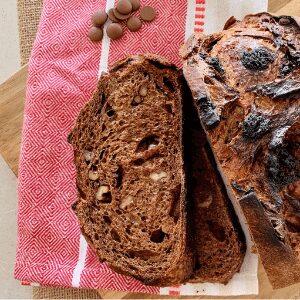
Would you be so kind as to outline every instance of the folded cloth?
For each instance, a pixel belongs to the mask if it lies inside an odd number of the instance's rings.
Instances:
[[[141,5],[152,5],[158,14],[153,22],[143,24],[138,32],[130,32],[125,29],[124,35],[120,40],[110,41],[106,35],[101,43],[93,43],[87,37],[87,32],[91,26],[90,17],[92,13],[101,8],[108,9],[114,6],[113,0],[45,0],[37,37],[33,49],[29,65],[29,75],[26,99],[23,133],[19,173],[18,243],[15,267],[15,277],[20,280],[49,286],[99,288],[159,294],[206,294],[219,295],[248,294],[257,292],[257,279],[256,275],[257,257],[248,251],[242,270],[227,286],[215,284],[193,284],[161,289],[157,287],[146,286],[131,278],[115,273],[105,264],[100,263],[81,235],[76,218],[70,208],[76,198],[75,171],[72,148],[67,142],[67,136],[71,129],[80,109],[90,98],[95,89],[99,74],[107,69],[110,64],[130,54],[149,52],[164,56],[174,63],[180,66],[178,48],[193,31],[202,31],[210,28],[206,24],[219,24],[220,11],[213,16],[212,11],[220,8],[216,0],[207,3],[203,0],[143,0]],[[254,1],[248,1],[247,9],[265,9],[266,1],[260,1],[259,5]],[[245,13],[242,7],[238,12],[238,17]],[[206,8],[209,12],[209,19],[205,14]],[[243,1],[224,1],[230,3]]]

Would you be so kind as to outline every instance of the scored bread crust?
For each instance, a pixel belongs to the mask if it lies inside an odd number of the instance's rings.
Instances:
[[[293,17],[285,16],[276,17],[265,12],[247,16],[240,22],[231,17],[226,23],[222,32],[207,36],[199,33],[193,35],[181,49],[181,54],[184,60],[184,75],[191,89],[195,104],[228,188],[233,194],[240,205],[247,221],[253,239],[269,279],[274,288],[279,288],[300,282],[300,139],[300,27]]]
[[[187,226],[186,187],[183,158],[182,131],[182,102],[180,73],[176,67],[163,58],[148,54],[127,57],[111,66],[109,74],[101,75],[97,89],[93,97],[80,112],[75,125],[68,139],[74,150],[74,159],[77,172],[76,184],[78,191],[78,200],[72,207],[79,220],[81,231],[102,261],[107,261],[111,268],[120,273],[131,276],[149,285],[168,286],[186,281],[191,275],[194,263],[193,252],[190,246],[189,230]]]

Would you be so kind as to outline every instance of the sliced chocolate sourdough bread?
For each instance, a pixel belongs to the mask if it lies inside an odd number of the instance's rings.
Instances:
[[[192,274],[194,262],[194,256],[190,248],[187,224],[186,191],[186,183],[183,158],[182,129],[182,109],[181,76],[176,67],[162,58],[151,55],[139,55],[129,57],[112,65],[109,74],[101,76],[97,90],[92,99],[81,111],[74,127],[68,138],[73,147],[77,176],[78,201],[72,206],[80,222],[81,231],[103,261],[107,261],[112,268],[118,272],[135,277],[146,284],[164,286],[185,282]]]
[[[243,21],[236,21],[233,17],[226,23],[223,31],[209,36],[196,34],[190,38],[181,50],[184,61],[184,75],[192,91],[195,105],[210,142],[229,192],[233,194],[243,211],[258,252],[273,288],[279,288],[300,282],[300,28],[296,21],[289,16],[275,17],[266,13],[246,16]]]
[[[231,202],[227,195],[226,188],[219,173],[212,153],[204,132],[202,128],[195,108],[192,103],[190,92],[185,90],[184,113],[184,119],[185,161],[187,166],[188,198],[192,204],[192,213],[190,217],[190,221],[193,225],[193,229],[194,245],[196,253],[196,265],[192,276],[189,282],[195,282],[228,283],[234,274],[240,270],[244,257],[246,249],[245,237]]]

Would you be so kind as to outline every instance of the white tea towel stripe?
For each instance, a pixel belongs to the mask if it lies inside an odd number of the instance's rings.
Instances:
[[[80,279],[82,271],[84,267],[87,251],[87,243],[85,239],[81,233],[80,238],[79,256],[78,261],[73,273],[72,284],[73,287],[77,287],[77,289],[80,285]]]
[[[109,19],[104,26],[104,32],[102,44],[100,60],[98,77],[100,78],[102,72],[106,72],[108,68],[108,60],[110,44],[110,40],[107,35],[106,33],[106,29],[107,27],[111,22]],[[114,7],[114,0],[107,0],[106,5],[106,11]]]
[[[195,16],[196,0],[189,0],[187,3],[187,12],[185,30],[185,40],[193,33],[194,29]]]

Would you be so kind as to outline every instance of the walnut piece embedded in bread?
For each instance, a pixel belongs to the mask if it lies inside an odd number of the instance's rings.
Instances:
[[[72,206],[79,220],[82,233],[93,247],[101,260],[107,261],[112,268],[118,272],[135,277],[146,284],[164,286],[185,282],[191,276],[194,261],[192,252],[189,246],[186,211],[186,187],[183,157],[182,132],[182,109],[181,74],[176,67],[162,58],[151,55],[139,55],[129,57],[114,64],[111,68],[109,74],[101,76],[97,90],[92,99],[81,111],[69,138],[74,150],[74,157],[77,173],[78,201]]]
[[[270,281],[274,288],[280,288],[300,281],[300,124],[300,27],[292,17],[285,16],[277,17],[265,13],[246,16],[241,22],[231,18],[226,25],[226,30],[209,36],[198,34],[193,35],[181,50],[184,61],[184,75],[192,91],[195,105],[223,174],[244,213],[259,254]]]

